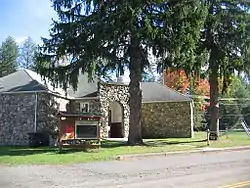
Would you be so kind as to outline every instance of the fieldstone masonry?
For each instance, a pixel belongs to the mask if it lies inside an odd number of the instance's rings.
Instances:
[[[109,106],[111,102],[116,102],[120,103],[123,109],[123,122],[124,136],[127,137],[129,132],[129,115],[130,113],[128,101],[129,99],[129,89],[127,85],[116,83],[118,84],[114,84],[100,83],[99,85],[100,105],[100,113],[101,111],[104,117],[102,118],[101,133],[102,137],[108,137],[108,114]]]
[[[11,94],[7,95],[0,95],[0,145],[6,146],[13,145],[28,145],[28,134],[29,132],[33,132],[34,128],[35,116],[34,117],[35,105],[35,94]]]
[[[59,105],[55,97],[47,93],[37,93],[37,125],[35,128],[35,109],[36,93],[27,93],[23,94],[19,93],[20,94],[1,94],[0,97],[0,145],[9,146],[27,146],[29,143],[29,138],[28,133],[37,132],[50,134],[55,132],[58,128],[58,118],[54,115],[56,115],[59,109]],[[54,143],[56,138],[50,137],[51,144]]]
[[[190,105],[190,101],[185,102],[168,102],[148,103],[144,103],[142,107],[142,132],[143,138],[168,138],[166,137],[175,138],[173,137],[179,138],[183,137],[184,138],[189,138],[193,136],[192,121],[192,109]]]
[[[98,99],[87,99],[89,100],[84,100],[84,101],[89,103],[89,107],[90,113],[95,113],[93,114],[97,113],[97,114],[101,113],[100,110],[100,100]]]
[[[26,146],[29,144],[28,133],[36,132],[53,133],[57,131],[58,127],[58,118],[55,116],[59,110],[59,107],[63,104],[66,108],[66,103],[62,102],[56,97],[48,93],[37,93],[37,125],[35,129],[35,109],[36,93],[19,93],[17,94],[0,94],[0,145],[8,146],[12,145],[21,146]],[[190,106],[190,101],[185,102],[165,102],[143,103],[142,108],[142,133],[144,138],[188,137],[192,137],[193,132],[192,125],[192,109]],[[90,113],[100,113],[104,116],[101,121],[101,133],[102,137],[108,137],[108,131],[109,107],[111,102],[118,102],[121,106],[123,110],[123,126],[124,136],[127,137],[129,132],[129,119],[130,111],[128,102],[129,98],[129,90],[128,85],[116,83],[99,83],[99,96],[95,99],[89,99],[71,100],[67,105],[67,111],[72,112],[76,112],[80,102],[89,102]],[[55,138],[52,137],[51,143],[55,143]]]
[[[192,137],[193,133],[192,123],[192,109],[190,105],[190,101],[183,102],[161,102],[143,103],[142,108],[142,133],[144,138],[155,138],[178,137],[178,138],[185,137]],[[128,101],[129,99],[129,90],[128,85],[116,83],[99,83],[99,99],[81,99],[76,101],[72,100],[70,103],[71,108],[69,110],[77,111],[80,102],[89,102],[90,108],[90,113],[100,113],[104,116],[101,120],[101,133],[102,137],[108,137],[108,116],[109,106],[111,102],[118,102],[122,106],[123,112],[123,124],[124,136],[127,137],[129,132],[129,115],[130,113]]]

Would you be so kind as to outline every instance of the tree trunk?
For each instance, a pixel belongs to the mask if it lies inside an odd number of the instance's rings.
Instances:
[[[218,76],[218,72],[219,66],[218,68],[218,63],[212,56],[210,59],[210,68],[211,72],[209,76],[210,90],[210,126],[209,124],[210,134],[209,139],[212,140],[218,140],[219,138],[219,91]]]
[[[142,92],[140,87],[140,83],[142,78],[142,57],[141,50],[138,44],[132,41],[130,51],[129,49],[130,57],[130,65],[129,63],[130,78],[129,91],[130,97],[129,101],[130,113],[130,124],[129,128],[128,145],[139,145],[143,144],[142,136],[141,123],[141,117],[142,97]]]

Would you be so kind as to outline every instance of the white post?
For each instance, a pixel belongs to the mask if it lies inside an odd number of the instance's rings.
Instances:
[[[36,134],[37,130],[37,107],[38,95],[36,91],[35,96],[35,116],[34,120],[35,118],[34,127],[34,131]]]
[[[190,121],[191,125],[191,138],[194,138],[194,102],[193,99],[190,103],[190,109],[191,123]]]

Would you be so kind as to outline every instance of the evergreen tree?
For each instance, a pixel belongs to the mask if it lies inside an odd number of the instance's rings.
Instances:
[[[158,0],[149,1],[145,0],[130,0],[122,1],[112,0],[108,1],[100,0],[52,0],[55,11],[59,14],[59,21],[55,21],[51,33],[51,39],[43,39],[44,45],[40,48],[41,52],[38,58],[39,62],[39,72],[43,75],[49,77],[54,83],[63,85],[65,90],[70,83],[76,90],[79,72],[88,73],[90,80],[94,74],[102,75],[108,70],[115,69],[118,75],[122,75],[127,67],[130,72],[130,81],[129,88],[130,98],[129,102],[130,110],[130,122],[128,144],[131,145],[142,144],[141,125],[141,109],[142,95],[140,87],[143,72],[149,64],[149,50],[152,50],[154,55],[163,60],[166,54],[172,55],[168,59],[174,60],[181,59],[182,54],[191,59],[192,52],[199,37],[204,17],[204,8],[202,4],[199,0],[168,1]],[[60,59],[66,56],[70,58],[70,64],[66,66],[57,66]],[[166,67],[164,63],[159,63],[158,70],[162,67]],[[47,68],[43,68],[43,63],[45,63]]]
[[[34,41],[29,37],[22,43],[22,44],[19,51],[19,56],[18,63],[20,68],[28,69],[33,70],[35,69],[35,59],[36,45]]]
[[[15,41],[12,37],[7,37],[5,41],[2,44],[0,48],[0,77],[2,77],[12,73],[16,71],[17,69],[18,48],[18,47]]]
[[[250,2],[247,0],[229,0],[225,1],[219,0],[210,0],[207,2],[209,12],[205,24],[205,28],[203,31],[203,37],[204,41],[202,42],[200,47],[208,51],[209,51],[209,59],[208,63],[209,69],[210,95],[210,119],[211,117],[210,128],[211,132],[210,139],[218,140],[219,134],[219,87],[218,78],[223,76],[223,87],[222,92],[224,92],[230,84],[231,80],[230,78],[235,70],[242,71],[248,71],[249,67],[249,58],[247,55],[250,45],[250,41],[249,37],[250,31],[250,16],[248,12],[250,8]]]
[[[195,59],[191,62],[187,59],[181,62],[172,62],[171,66],[174,67],[178,66],[181,67],[191,75],[200,74],[201,68],[207,67],[207,74],[209,75],[210,93],[210,131],[211,129],[210,139],[217,140],[219,137],[219,94],[225,92],[231,81],[231,76],[235,70],[249,73],[250,67],[249,55],[250,51],[250,16],[249,12],[250,8],[250,0],[204,0],[208,11],[205,21],[204,27],[201,31],[201,37],[200,42],[195,51]],[[223,87],[221,92],[219,89],[219,81],[220,77],[223,78]]]

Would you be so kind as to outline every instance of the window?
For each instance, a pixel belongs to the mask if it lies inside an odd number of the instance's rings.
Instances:
[[[85,113],[89,113],[89,103],[85,102],[84,103],[80,103],[80,112]]]
[[[85,139],[98,139],[98,122],[96,121],[76,121],[76,127],[75,125],[76,131],[75,130],[76,136],[76,138]]]
[[[80,112],[80,103],[75,103],[75,108],[76,112]]]

